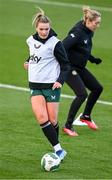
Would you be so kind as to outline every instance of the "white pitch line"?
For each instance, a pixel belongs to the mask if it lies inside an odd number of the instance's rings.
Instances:
[[[4,84],[0,84],[0,88],[12,89],[22,91],[29,92],[30,91],[29,88],[25,88],[12,85]],[[105,101],[99,100],[96,102],[102,104],[107,105],[111,105],[112,107],[112,102]],[[61,94],[61,97],[70,99],[74,99],[76,97],[74,96],[63,94]]]
[[[50,5],[59,6],[65,7],[78,8],[82,8],[83,5],[84,5],[86,4],[81,4],[71,3],[58,2],[54,1],[53,2],[45,0],[16,0],[19,1],[33,3],[37,3]],[[89,5],[91,8],[102,11],[112,12],[112,8],[106,7],[95,6],[91,6]]]

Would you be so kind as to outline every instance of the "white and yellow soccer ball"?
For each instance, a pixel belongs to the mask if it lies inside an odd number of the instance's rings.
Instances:
[[[41,162],[41,167],[46,171],[54,171],[58,170],[58,169],[60,165],[61,160],[60,159],[55,153],[49,152],[51,153],[47,153],[42,157]]]

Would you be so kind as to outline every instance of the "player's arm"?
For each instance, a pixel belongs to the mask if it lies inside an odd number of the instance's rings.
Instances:
[[[54,55],[59,63],[60,65],[60,74],[57,80],[57,82],[59,82],[62,86],[64,82],[65,81],[70,70],[70,66],[68,58],[64,47],[61,41],[59,41],[56,45],[54,51]]]
[[[99,58],[97,58],[91,55],[90,54],[89,61],[92,63],[99,64],[103,61]]]
[[[66,51],[66,52],[70,50],[69,49],[76,45],[78,43],[80,36],[80,32],[76,32],[78,31],[74,32],[69,34],[68,35],[62,42]]]
[[[27,70],[28,70],[28,68],[30,56],[29,56],[25,62],[24,63],[24,69]]]

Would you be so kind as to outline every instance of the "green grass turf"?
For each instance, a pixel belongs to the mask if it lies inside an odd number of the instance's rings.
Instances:
[[[30,105],[29,94],[25,92],[21,92],[13,90],[3,89],[1,87],[0,92],[0,178],[3,179],[52,179],[74,179],[112,179],[112,174],[111,170],[112,164],[112,152],[111,154],[112,145],[111,141],[112,137],[111,128],[112,130],[111,115],[112,107],[100,104],[96,104],[93,112],[93,116],[100,128],[99,131],[95,132],[85,127],[75,127],[80,136],[76,138],[70,138],[63,134],[60,129],[60,140],[63,146],[67,151],[68,155],[60,167],[59,171],[52,173],[47,173],[43,172],[40,166],[40,161],[43,154],[52,150],[52,149],[42,133],[32,113]],[[31,25],[32,18],[36,10],[35,6],[38,5],[45,10],[46,14],[51,18],[53,27],[56,31],[60,39],[64,38],[71,26],[82,17],[82,10],[79,8],[74,8],[59,6],[54,6],[38,3],[30,3],[13,0],[0,0],[0,76],[0,83],[9,84],[20,86],[27,87],[27,74],[23,68],[23,62],[28,56],[28,49],[25,42],[27,37],[31,34],[35,32]],[[105,11],[101,11],[102,15],[102,20],[101,27],[96,32],[93,41],[93,54],[103,59],[103,63],[97,66],[88,62],[88,68],[93,72],[104,87],[104,90],[100,98],[101,100],[112,101],[111,84],[112,75],[111,74],[111,54],[112,50],[111,41],[112,28],[111,23],[111,16],[112,12]],[[102,7],[112,7],[112,4],[111,0],[90,0],[60,0],[63,2],[86,4]],[[62,98],[59,115],[60,128],[63,126],[64,122],[65,122],[68,110],[71,100]],[[73,96],[73,93],[65,83],[62,92]],[[84,106],[81,107],[80,112],[82,111]]]
[[[99,104],[97,104],[94,110],[94,118],[96,119],[100,129],[97,131],[91,131],[87,126],[82,127],[76,126],[75,130],[79,133],[79,137],[71,138],[62,133],[61,129],[65,121],[68,109],[68,105],[70,104],[71,100],[62,98],[60,105],[59,119],[60,129],[60,140],[63,147],[67,150],[68,154],[66,158],[62,164],[57,172],[52,173],[47,173],[42,170],[40,165],[41,157],[47,152],[53,151],[51,147],[42,133],[41,130],[34,117],[31,110],[28,92],[22,92],[1,88],[0,91],[0,101],[1,99],[0,108],[0,144],[0,178],[11,179],[29,179],[33,178],[38,179],[44,178],[48,179],[52,178],[57,179],[73,179],[71,178],[80,179],[107,179],[111,178],[112,174],[111,170],[112,162],[111,163],[112,155],[111,150],[112,146],[111,141],[112,137],[111,128],[112,130],[111,117],[111,107]]]

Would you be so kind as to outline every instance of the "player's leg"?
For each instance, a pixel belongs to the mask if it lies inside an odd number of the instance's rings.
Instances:
[[[48,116],[50,121],[55,129],[57,134],[58,137],[59,135],[59,126],[57,118],[58,118],[58,114],[59,104],[58,102],[48,102],[47,105]]]
[[[61,90],[59,89],[51,90],[53,89],[47,89],[49,90],[44,90],[44,94],[46,98],[47,104],[46,103],[47,108],[48,118],[49,120],[52,124],[54,128],[57,135],[57,139],[59,135],[58,115],[59,106],[60,96]],[[67,153],[66,152],[61,146],[59,142],[58,144],[55,145],[54,148],[55,153],[62,159],[66,156]]]
[[[90,90],[90,94],[89,94],[85,108],[83,114],[81,118],[82,120],[86,119],[85,120],[91,121],[91,113],[95,104],[99,97],[103,89],[102,85],[98,82],[92,73],[91,73],[86,69],[82,72],[84,73],[80,73],[80,75],[83,80],[83,81],[88,89]],[[91,123],[89,122],[88,126],[93,129],[97,129],[97,126],[93,123]]]
[[[43,124],[47,122],[48,120],[48,116],[46,108],[46,102],[44,97],[42,96],[44,95],[36,95],[31,97],[31,101],[32,109],[37,121],[39,124]]]
[[[50,120],[49,121],[47,106],[45,98],[43,95],[38,95],[36,96],[37,95],[31,97],[31,99],[32,109],[34,113],[36,118],[42,129],[44,134],[47,138],[48,140],[51,144],[55,150],[60,150],[62,149],[60,144],[58,140],[57,134]],[[62,159],[65,157],[60,157],[60,159]]]
[[[72,124],[78,111],[82,104],[85,100],[87,96],[87,92],[86,91],[85,86],[79,75],[72,72],[71,71],[71,75],[70,73],[69,76],[66,82],[69,86],[74,92],[76,96],[74,100],[72,102],[70,106],[70,107],[66,123],[65,124],[65,128],[64,126],[63,131],[67,134],[71,136],[77,136],[77,132],[76,134],[72,127]]]
[[[60,97],[61,89],[59,88],[60,89],[56,89],[54,90],[50,89],[44,90],[44,94],[46,98],[47,103],[48,117],[55,129],[58,137],[59,135],[59,126],[57,118],[58,120],[58,113],[59,105]]]
[[[58,140],[56,132],[54,128],[48,118],[48,114],[47,109],[45,98],[41,95],[37,96],[32,96],[31,99],[32,108],[35,115],[36,119],[41,127],[44,133],[44,134],[52,145],[53,146],[54,146],[59,143]]]

